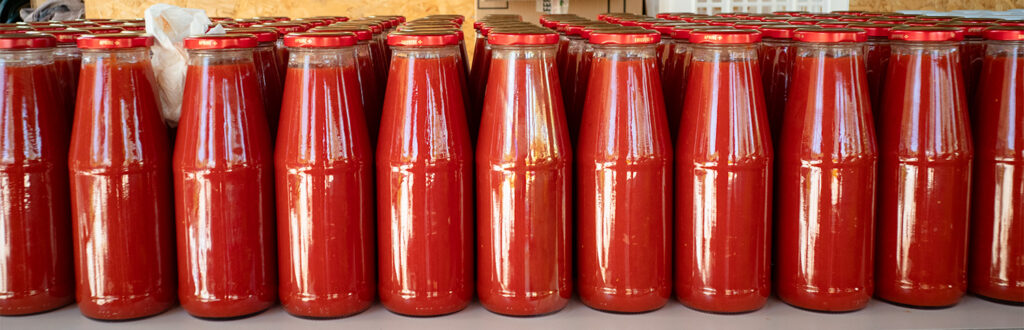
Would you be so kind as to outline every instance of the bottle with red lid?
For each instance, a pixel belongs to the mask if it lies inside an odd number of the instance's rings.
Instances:
[[[282,86],[284,83],[286,70],[288,65],[288,49],[283,43],[283,36],[289,33],[298,32],[303,32],[308,29],[301,24],[295,23],[286,23],[277,22],[273,23],[266,23],[254,26],[254,27],[265,28],[270,28],[276,30],[281,37],[277,38],[274,44],[278,66],[279,76]]]
[[[1024,113],[1020,112],[1024,96],[1024,27],[997,27],[987,29],[984,33],[987,43],[975,101],[973,131],[975,154],[971,208],[969,288],[971,292],[988,298],[1024,304],[1024,193],[1024,132]]]
[[[184,38],[184,47],[189,51],[181,118],[177,131],[173,163],[177,226],[179,291],[182,307],[193,316],[208,318],[227,318],[251,315],[269,308],[277,300],[277,284],[274,203],[273,146],[252,52],[258,46],[256,36],[249,34],[226,34]]]
[[[377,188],[379,296],[382,304],[391,311],[401,314],[423,316],[448,314],[466,308],[474,292],[473,273],[473,189],[472,164],[473,156],[460,84],[459,41],[454,33],[419,31],[392,32],[387,39],[393,53],[376,152]]]
[[[376,76],[375,79],[378,93],[382,96],[385,90],[387,78],[389,55],[387,53],[388,46],[385,45],[386,41],[382,40],[383,35],[379,26],[372,24],[353,22],[346,22],[342,23],[335,23],[329,28],[346,28],[369,29],[371,33],[371,38],[367,40],[370,56],[373,61]]]
[[[758,52],[761,72],[762,86],[764,92],[768,123],[773,141],[778,139],[780,134],[786,105],[788,100],[794,59],[795,44],[792,38],[795,30],[807,26],[789,25],[771,25],[760,28],[763,37]]]
[[[996,26],[994,23],[986,23],[980,22],[976,23],[959,21],[951,21],[947,22],[941,22],[935,26],[943,26],[960,28],[963,34],[963,39],[960,43],[961,68],[963,73],[964,85],[966,96],[966,100],[969,104],[973,104],[974,97],[978,83],[984,56],[985,58],[985,42],[982,35],[984,30],[989,27]],[[976,114],[972,111],[968,111],[972,120]]]
[[[562,309],[571,297],[572,285],[571,217],[572,157],[556,66],[558,35],[545,29],[536,28],[532,30],[492,31],[487,38],[493,50],[476,158],[477,182],[478,295],[482,305],[490,311],[502,314],[523,316],[548,314]]]
[[[891,29],[896,25],[888,24],[860,23],[850,25],[847,27],[864,30],[867,36],[865,43],[864,43],[866,50],[863,56],[866,68],[867,86],[873,115],[872,120],[876,122],[880,114],[881,106],[882,92],[884,84],[884,80],[888,65],[890,56],[891,48],[889,37]]]
[[[664,100],[671,142],[675,142],[679,132],[686,92],[686,85],[689,75],[689,66],[691,59],[691,45],[688,39],[692,31],[703,29],[716,29],[721,27],[713,27],[700,23],[689,23],[693,25],[675,27],[672,32],[675,43],[669,56],[662,74],[662,83]]]
[[[756,310],[764,305],[770,293],[770,284],[772,169],[773,157],[756,50],[762,34],[752,30],[709,29],[690,32],[691,61],[682,120],[676,144],[675,292],[677,299],[685,305],[701,311],[732,313]]]
[[[829,29],[799,29],[794,32],[795,49],[792,84],[780,134],[776,142],[775,213],[775,288],[780,299],[789,304],[811,310],[837,312],[857,310],[866,306],[873,292],[873,270],[874,202],[877,151],[866,78],[864,46],[867,36],[863,30],[842,28]]]
[[[373,151],[361,104],[356,49],[358,41],[355,34],[346,32],[318,32],[314,33],[293,33],[285,36],[284,43],[291,57],[283,97],[281,119],[275,152],[280,293],[282,305],[291,314],[306,317],[340,317],[354,314],[369,308],[376,295],[374,240]]]
[[[57,31],[46,31],[57,38],[57,46],[54,51],[54,60],[59,84],[59,89],[63,94],[62,99],[67,110],[66,113],[69,127],[68,132],[70,132],[71,122],[73,121],[76,95],[78,88],[80,67],[81,67],[82,56],[81,52],[75,43],[77,38],[88,33],[87,31],[75,29],[68,29]]]
[[[78,48],[82,49],[81,84],[78,94],[69,160],[78,307],[86,317],[107,320],[125,320],[155,315],[171,308],[177,300],[174,218],[170,143],[155,94],[155,80],[149,57],[153,38],[143,34],[121,34],[85,35],[77,39]]]
[[[353,47],[355,52],[358,83],[362,108],[370,138],[371,147],[375,146],[379,129],[383,96],[383,90],[378,89],[379,84],[376,80],[376,70],[369,42],[373,36],[370,28],[350,26],[348,27],[322,27],[313,30],[317,32],[353,33],[356,38],[357,42]]]
[[[594,48],[587,96],[576,155],[578,195],[577,246],[579,293],[584,304],[599,310],[634,313],[655,310],[663,306],[671,296],[672,280],[672,146],[663,101],[656,48],[661,34],[656,32],[624,32],[600,31],[591,34],[590,41]]]
[[[0,202],[4,207],[0,209],[0,245],[4,252],[0,257],[0,315],[22,315],[49,311],[73,302],[75,290],[67,163],[68,128],[65,124],[65,110],[54,63],[55,38],[50,34],[0,34],[0,84],[4,90],[0,103],[0,152],[5,156],[0,159]]]
[[[280,76],[278,54],[275,46],[279,36],[276,29],[248,27],[250,28],[233,28],[225,30],[227,34],[252,34],[256,36],[258,44],[253,51],[253,57],[257,70],[257,79],[259,83],[264,104],[264,111],[268,116],[268,123],[272,139],[276,136],[284,79]]]
[[[879,168],[877,207],[876,297],[903,305],[927,307],[949,306],[958,302],[966,289],[966,270],[968,210],[971,168],[973,154],[958,45],[963,35],[959,29],[947,27],[897,27],[891,31],[892,50],[878,122]]]

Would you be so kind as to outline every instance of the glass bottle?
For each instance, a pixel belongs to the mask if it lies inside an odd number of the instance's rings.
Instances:
[[[865,307],[873,292],[873,249],[876,164],[878,157],[866,77],[864,45],[868,35],[862,30],[842,28],[822,28],[818,29],[799,29],[794,32],[795,49],[790,94],[776,150],[775,203],[775,283],[779,298],[789,304],[806,309],[831,312],[853,311]]]
[[[795,49],[792,37],[795,29],[804,28],[808,26],[790,25],[771,25],[760,28],[763,38],[758,51],[761,68],[761,76],[770,131],[773,141],[778,140],[787,102],[793,67],[793,53]]]
[[[702,23],[690,23],[690,25],[676,27],[672,30],[674,42],[672,53],[668,56],[662,76],[663,95],[671,141],[676,141],[682,116],[684,102],[686,91],[686,85],[689,75],[689,66],[691,59],[691,46],[689,40],[689,36],[692,31],[701,29],[718,28],[708,26]]]
[[[272,142],[277,130],[284,79],[280,76],[278,54],[276,48],[278,37],[277,29],[249,27],[251,28],[237,28],[227,29],[227,34],[252,34],[256,36],[258,44],[253,51],[253,57],[257,70],[257,78],[261,89],[261,93],[264,103],[264,111],[268,116],[268,121]]]
[[[320,32],[316,33],[293,33],[285,36],[284,41],[291,57],[283,97],[281,124],[275,150],[275,162],[278,220],[278,249],[280,261],[280,292],[282,304],[287,312],[304,317],[340,317],[354,314],[369,308],[375,298],[376,291],[374,251],[373,153],[361,106],[356,52],[357,38],[355,34],[344,32]]]
[[[65,114],[54,63],[55,38],[48,34],[0,34],[0,85],[4,91],[0,102],[0,192],[0,244],[3,252],[0,256],[0,315],[22,315],[49,311],[73,302],[75,290],[67,163],[68,131],[62,119]]]
[[[473,276],[472,153],[460,82],[458,38],[454,33],[422,31],[400,31],[389,34],[388,41],[393,53],[377,148],[377,188],[379,293],[382,304],[391,311],[402,314],[419,316],[440,315],[457,312],[468,305],[474,291]]]
[[[252,53],[257,44],[256,36],[249,34],[225,34],[185,38],[184,45],[189,53],[181,118],[177,131],[173,161],[178,249],[179,298],[184,309],[194,316],[209,318],[229,318],[255,314],[272,306],[277,298],[272,141]]]
[[[969,290],[976,294],[998,300],[1024,303],[1024,193],[1024,114],[1021,110],[1024,103],[1024,27],[1000,27],[987,29],[983,34],[987,41],[975,104],[974,140],[975,158],[971,207]]]
[[[476,158],[477,184],[478,293],[481,304],[490,311],[508,315],[540,315],[555,312],[566,306],[572,290],[571,235],[571,154],[556,66],[556,56],[559,39],[557,34],[536,27],[532,30],[494,30],[487,36],[493,51]]]
[[[75,43],[77,38],[87,33],[86,31],[74,29],[67,29],[59,31],[47,31],[46,33],[53,35],[57,38],[57,46],[54,51],[54,60],[59,86],[58,91],[63,91],[62,99],[66,110],[65,114],[67,122],[67,131],[70,135],[74,115],[75,103],[79,80],[79,75],[82,59],[82,55]]]
[[[973,105],[977,87],[979,83],[979,79],[985,55],[985,47],[986,43],[982,34],[985,29],[992,26],[997,26],[993,23],[974,23],[958,21],[951,21],[949,22],[942,22],[936,25],[941,26],[955,27],[961,30],[963,34],[963,39],[960,43],[961,66],[967,103]],[[973,119],[977,115],[968,109],[969,117]]]
[[[963,38],[959,29],[946,27],[899,27],[891,31],[892,47],[877,135],[880,155],[878,195],[876,274],[876,297],[903,305],[935,307],[952,305],[958,302],[966,289],[966,269],[968,209],[971,167],[973,152],[967,115],[958,43]]]
[[[660,36],[658,32],[628,32],[594,31],[589,39],[594,48],[589,79],[590,83],[581,126],[577,153],[578,217],[577,246],[579,293],[584,304],[596,309],[616,312],[637,313],[658,309],[666,303],[671,293],[672,251],[672,147],[664,108],[657,52]]]
[[[170,309],[177,301],[174,246],[175,242],[171,172],[171,148],[156,96],[155,80],[150,62],[150,48],[154,38],[145,35],[121,33],[83,36],[76,41],[82,52],[81,79],[69,156],[69,161],[78,306],[83,314],[93,319],[122,320],[151,316]]]
[[[302,24],[277,22],[257,25],[253,27],[268,28],[275,29],[280,37],[275,41],[274,46],[277,61],[278,73],[282,85],[283,87],[289,57],[287,48],[283,43],[283,36],[289,33],[306,31]]]
[[[348,26],[344,27],[326,27],[314,29],[318,32],[343,32],[352,33],[357,37],[357,42],[354,46],[358,83],[362,108],[370,140],[371,147],[375,146],[380,124],[381,110],[383,98],[383,91],[377,89],[379,84],[376,80],[375,67],[369,43],[372,38],[372,30],[366,27]]]
[[[691,60],[682,120],[676,145],[676,214],[675,293],[680,302],[694,309],[713,312],[732,313],[756,310],[764,305],[770,292],[770,253],[772,177],[773,156],[756,49],[761,34],[753,30],[706,29],[690,32]]]
[[[890,56],[891,48],[889,37],[891,29],[896,25],[888,24],[857,23],[847,26],[851,28],[863,29],[867,35],[867,39],[865,43],[866,50],[863,56],[865,62],[867,79],[868,83],[867,86],[873,114],[873,119],[876,123],[880,114],[882,94],[883,87]]]

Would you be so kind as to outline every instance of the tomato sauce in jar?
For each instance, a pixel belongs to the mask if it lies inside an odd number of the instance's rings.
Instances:
[[[264,111],[268,116],[268,124],[270,128],[270,135],[273,139],[277,130],[284,79],[280,77],[278,53],[276,49],[276,42],[279,38],[276,29],[266,28],[233,28],[227,30],[227,34],[252,34],[256,36],[258,44],[253,51],[253,57],[257,70],[257,78],[259,83],[264,104]]]
[[[756,310],[764,305],[770,292],[772,169],[773,156],[756,49],[761,34],[754,30],[708,29],[694,31],[690,33],[691,53],[690,73],[679,134],[676,145],[675,190],[676,197],[675,242],[675,291],[677,299],[685,305],[701,311],[724,313],[735,313]]]
[[[387,38],[393,52],[376,154],[377,186],[378,290],[381,302],[387,309],[400,314],[426,316],[454,313],[466,307],[473,295],[473,201],[472,153],[460,78],[462,74],[457,34],[433,31],[392,32]]]
[[[878,157],[866,78],[864,46],[867,36],[863,30],[842,28],[799,29],[794,32],[795,47],[793,52],[794,66],[789,98],[776,150],[775,280],[778,297],[788,304],[811,310],[834,312],[852,311],[865,307],[873,293],[873,248],[875,205],[875,181]]]
[[[780,134],[786,105],[788,100],[794,59],[793,53],[795,49],[792,37],[795,30],[807,26],[791,25],[770,25],[760,28],[763,37],[758,52],[761,71],[762,86],[764,93],[768,122],[773,141],[777,141]]]
[[[891,49],[889,37],[891,29],[896,25],[888,24],[859,23],[850,25],[847,27],[864,30],[868,38],[865,43],[866,51],[863,57],[865,62],[867,81],[867,87],[869,94],[873,116],[872,120],[876,123],[880,114],[882,94],[887,69],[890,57]]]
[[[57,40],[49,34],[0,34],[0,84],[4,91],[0,100],[0,155],[0,202],[4,206],[0,211],[0,239],[4,253],[0,255],[0,315],[25,315],[52,310],[73,302],[75,290],[67,161],[69,131],[63,119],[66,115],[54,62],[54,49]]]
[[[277,298],[277,284],[274,203],[273,148],[252,51],[257,45],[256,36],[249,34],[228,34],[185,38],[184,45],[189,52],[181,119],[177,131],[173,163],[177,228],[179,298],[184,309],[194,316],[209,318],[229,318],[255,314],[272,306]]]
[[[968,208],[972,159],[973,155],[958,44],[963,37],[959,29],[946,27],[902,27],[891,30],[892,52],[888,70],[878,128],[879,159],[876,272],[876,297],[903,305],[930,307],[948,306],[957,303],[966,290],[966,271]]]
[[[588,38],[594,49],[590,73],[587,101],[584,106],[577,155],[578,214],[577,227],[578,288],[582,302],[595,309],[631,313],[651,311],[663,307],[671,295],[672,279],[672,146],[661,91],[657,50],[660,32],[594,31]]]
[[[1024,192],[1024,114],[1021,110],[1024,103],[1024,27],[988,28],[984,33],[987,42],[975,102],[973,135],[975,152],[971,208],[969,288],[971,292],[988,298],[1024,304]]]

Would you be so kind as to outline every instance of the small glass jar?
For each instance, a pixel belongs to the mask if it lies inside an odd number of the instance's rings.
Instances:
[[[74,302],[74,279],[67,157],[69,135],[65,110],[54,63],[54,52],[57,42],[52,35],[12,33],[0,35],[0,84],[4,89],[0,102],[0,154],[4,155],[0,160],[0,204],[4,205],[0,210],[0,230],[4,251],[0,256],[0,315],[25,315],[52,310]]]

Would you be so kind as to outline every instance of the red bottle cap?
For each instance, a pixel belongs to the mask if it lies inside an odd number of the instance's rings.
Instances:
[[[382,30],[379,25],[359,23],[347,22],[342,23],[336,23],[327,27],[362,27],[369,28],[374,35],[382,33]]]
[[[1007,41],[1024,41],[1024,27],[1010,26],[998,26],[996,27],[991,27],[983,31],[983,37],[988,40]]]
[[[0,34],[6,34],[23,33],[33,31],[35,31],[35,29],[31,27],[25,26],[21,27],[0,27]]]
[[[70,27],[76,28],[91,27],[97,27],[101,25],[97,23],[87,22],[69,22],[64,24]]]
[[[794,18],[789,16],[776,16],[774,17],[766,17],[761,19],[761,21],[768,22],[780,22],[785,23]]]
[[[772,25],[787,25],[783,22],[770,22],[754,21],[749,22],[742,22],[734,24],[733,27],[740,29],[759,29],[765,26]]]
[[[963,34],[960,29],[952,27],[897,27],[891,30],[890,39],[893,40],[926,42],[959,41],[963,39]]]
[[[488,36],[488,43],[495,45],[532,45],[555,44],[559,42],[559,37],[557,33],[549,32],[509,32],[498,30],[500,31],[493,31]]]
[[[135,23],[126,23],[121,26],[121,28],[125,31],[144,31],[146,27],[145,24]]]
[[[773,14],[787,16],[797,16],[801,14],[808,13],[805,11],[775,11],[771,13]]]
[[[229,49],[252,48],[257,46],[257,40],[255,35],[249,34],[226,34],[222,35],[207,35],[188,37],[183,40],[184,48],[189,49],[209,50],[216,49]]]
[[[914,19],[921,16],[921,15],[914,14],[894,13],[885,13],[887,14],[883,16],[885,17],[892,18],[913,19]]]
[[[77,29],[86,31],[91,34],[105,34],[118,33],[123,31],[123,29],[118,27],[105,26],[101,27],[78,27]]]
[[[355,45],[358,41],[355,34],[348,32],[305,32],[303,33],[291,33],[285,36],[283,42],[286,47],[311,48],[335,48]]]
[[[69,28],[65,25],[59,24],[53,24],[49,25],[40,25],[32,26],[33,29],[37,31],[59,31],[64,30]]]
[[[256,36],[258,42],[262,43],[267,42],[275,42],[279,37],[277,30],[272,28],[264,28],[251,27],[247,28],[234,28],[226,29],[226,34],[251,34]]]
[[[230,21],[234,20],[232,18],[228,17],[209,17],[209,19],[213,22]]]
[[[673,30],[678,27],[693,26],[706,26],[705,24],[697,23],[671,22],[673,23],[660,23],[653,26],[653,29],[661,34],[666,37],[673,37]]]
[[[84,49],[116,49],[142,47],[150,47],[153,43],[153,37],[148,35],[133,33],[117,33],[113,34],[107,34],[85,35],[78,38],[76,42],[78,47]]]
[[[908,21],[908,19],[900,18],[873,18],[868,20],[869,23],[886,24],[890,24],[899,25],[907,21]]]
[[[602,45],[611,44],[627,45],[646,44],[657,44],[660,40],[660,33],[653,31],[642,32],[640,31],[628,31],[622,30],[618,31],[610,30],[598,30],[590,33],[589,40],[590,44],[598,44]]]
[[[59,21],[55,21],[51,20],[51,21],[28,22],[27,23],[27,25],[32,26],[58,24],[65,25]],[[0,26],[15,26],[26,25],[26,24],[20,24],[26,22],[20,22],[18,23],[8,23],[0,24]]]
[[[272,28],[276,30],[281,35],[294,32],[304,32],[307,28],[300,24],[294,23],[267,23],[254,26],[255,27]]]
[[[800,42],[823,43],[858,42],[866,42],[867,35],[863,30],[846,28],[822,28],[810,29],[802,28],[794,31],[793,35],[793,39]]]
[[[918,16],[917,18],[918,20],[937,21],[948,21],[961,18],[963,17],[955,16]]]
[[[869,20],[870,19],[869,17],[859,16],[843,16],[837,19],[840,21],[845,22],[865,22]]]
[[[853,10],[837,10],[835,11],[831,11],[832,14],[847,15],[859,15],[865,11]]]
[[[997,24],[991,23],[975,23],[955,21],[951,21],[947,22],[941,22],[936,26],[946,26],[960,28],[962,31],[965,37],[982,37],[982,34],[985,29],[994,26],[998,26]]]
[[[458,45],[460,40],[455,33],[440,31],[397,31],[388,35],[387,40],[387,44],[391,46],[426,47]]]
[[[837,14],[815,14],[811,17],[813,18],[820,19],[838,19],[844,16],[845,15]]]
[[[54,47],[56,44],[56,38],[52,35],[40,33],[13,33],[9,34],[0,34],[0,49],[20,49],[45,48]]]
[[[74,44],[78,38],[82,36],[87,34],[87,32],[83,30],[73,29],[65,29],[67,30],[51,31],[44,32],[54,36],[59,44]]]
[[[725,29],[704,29],[691,32],[689,39],[690,43],[701,44],[751,44],[761,41],[761,33],[755,30]]]
[[[881,17],[886,15],[888,13],[884,12],[862,12],[864,13],[860,13],[859,16],[868,17]]]
[[[908,20],[903,22],[902,24],[908,26],[917,26],[921,27],[936,26],[940,21],[921,20],[915,19],[913,20]]]
[[[1002,19],[992,18],[973,18],[961,17],[953,20],[957,22],[978,23],[997,23],[1001,21],[1002,21]]]
[[[846,27],[852,23],[848,22],[821,22],[816,25],[822,28],[842,28]]]
[[[698,25],[684,26],[674,28],[672,32],[672,39],[683,40],[689,42],[689,38],[692,32],[696,30],[709,29],[722,29],[722,27],[711,26],[702,24]]]
[[[808,26],[794,25],[771,25],[767,26],[762,26],[759,31],[762,33],[764,38],[787,39],[792,39],[795,30],[803,28],[808,28]]]
[[[815,25],[822,21],[821,19],[809,18],[794,18],[796,19],[791,19],[786,21],[786,23],[793,25]]]
[[[346,32],[351,33],[355,35],[357,40],[361,41],[368,40],[372,39],[372,30],[368,27],[359,27],[355,26],[347,27],[342,27],[328,26],[326,27],[320,27],[309,30],[309,32]]]
[[[1004,26],[1024,26],[1024,20],[1005,20],[998,22],[999,25]]]
[[[868,37],[889,37],[892,29],[896,26],[892,24],[884,24],[862,23],[857,23],[846,26],[849,28],[852,28],[864,30]]]

